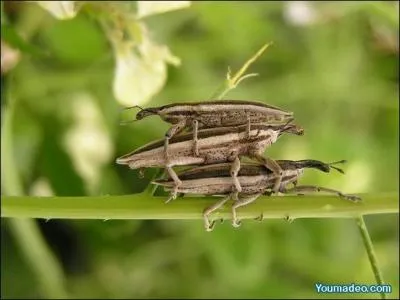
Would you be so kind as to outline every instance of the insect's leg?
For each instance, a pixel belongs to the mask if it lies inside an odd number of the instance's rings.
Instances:
[[[171,127],[170,127],[168,131],[166,132],[165,137],[164,149],[166,160],[168,160],[168,150],[169,140],[176,134],[183,130],[186,124],[186,119],[182,119]]]
[[[237,176],[241,166],[240,160],[238,156],[237,155],[231,166],[230,173],[234,183],[236,191],[239,192],[243,191],[239,181]]]
[[[251,195],[247,196],[244,196],[236,199],[235,203],[232,206],[232,226],[235,227],[239,227],[241,224],[241,222],[237,217],[236,209],[239,207],[250,204],[251,203],[255,201],[261,194],[259,193]]]
[[[178,177],[175,171],[170,166],[166,166],[166,169],[169,175],[173,180],[175,184],[170,196],[165,202],[166,204],[177,197],[178,190],[182,182]]]
[[[255,221],[262,222],[264,219],[264,215],[262,212],[258,217],[254,218]]]
[[[194,154],[196,157],[199,156],[198,143],[198,122],[197,120],[193,120],[192,126],[193,128],[193,140],[194,144],[193,149]]]
[[[207,232],[208,230],[208,232],[212,231],[215,225],[215,221],[210,222],[209,217],[210,214],[224,205],[231,197],[231,195],[229,195],[211,206],[204,209],[203,214],[204,225]]]
[[[359,201],[362,199],[356,195],[352,195],[344,194],[341,192],[333,189],[316,186],[311,186],[305,185],[303,186],[297,186],[293,188],[285,190],[283,191],[286,193],[292,193],[301,194],[309,192],[323,192],[332,193],[337,195],[341,198],[355,202]]]
[[[261,163],[275,174],[276,178],[272,192],[273,191],[274,193],[278,193],[282,181],[283,173],[282,169],[276,161],[271,159],[267,157],[265,157],[257,153],[255,153],[251,156]]]

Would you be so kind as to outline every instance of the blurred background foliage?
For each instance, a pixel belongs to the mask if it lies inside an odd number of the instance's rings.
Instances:
[[[193,2],[186,8],[149,16],[135,21],[137,2],[108,2],[76,3],[79,7],[62,21],[34,2],[2,2],[2,57],[1,104],[2,118],[12,110],[12,148],[15,164],[2,165],[2,192],[13,193],[5,178],[16,173],[26,195],[85,195],[138,193],[146,187],[155,170],[147,170],[142,180],[136,172],[114,164],[115,158],[163,135],[169,126],[156,117],[120,127],[122,107],[129,105],[153,106],[182,101],[207,100],[224,80],[228,65],[235,71],[266,42],[275,42],[249,70],[261,75],[246,80],[224,98],[263,101],[295,112],[296,120],[306,129],[303,137],[284,137],[267,151],[275,159],[319,159],[325,161],[347,159],[346,175],[307,172],[301,182],[336,188],[348,193],[398,192],[399,96],[399,3],[386,1],[366,2]],[[355,221],[350,219],[308,219],[289,223],[282,220],[266,220],[262,223],[248,221],[235,231],[227,221],[210,233],[204,232],[201,221],[168,221],[36,220],[45,240],[61,265],[65,278],[65,288],[69,297],[134,298],[144,297],[231,298],[290,298],[369,297],[378,295],[317,295],[314,283],[374,283],[374,279]],[[1,298],[45,298],[50,296],[39,282],[6,220],[2,219],[1,234]],[[365,217],[385,279],[394,288],[393,299],[399,294],[398,215],[378,215]],[[141,44],[146,39],[170,49],[130,47],[127,64],[118,64],[119,41]],[[144,60],[160,63],[155,67],[149,63],[136,73],[129,68],[131,63],[136,66],[132,53]],[[117,93],[114,87],[118,72],[132,77],[132,84],[119,82],[125,96]],[[129,35],[114,33],[118,26]],[[155,94],[145,97],[146,90]]]

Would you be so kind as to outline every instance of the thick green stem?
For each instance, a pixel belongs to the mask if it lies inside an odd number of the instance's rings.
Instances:
[[[36,197],[6,196],[2,198],[1,217],[22,217],[50,219],[55,218],[90,219],[200,219],[204,208],[214,203],[219,198],[213,197],[185,197],[177,199],[168,204],[164,203],[166,197],[155,197],[147,193],[117,196],[73,197]],[[399,213],[398,193],[361,195],[363,202],[355,203],[332,196],[292,196],[272,197],[262,196],[250,205],[238,209],[238,215],[242,218],[254,218],[263,213],[265,218],[325,218],[329,217],[338,218],[354,218],[360,215],[391,213]],[[230,208],[227,204],[224,208],[214,214],[214,218],[230,218]]]
[[[362,216],[360,216],[355,220],[357,220],[357,224],[365,247],[367,252],[371,267],[375,277],[377,284],[382,285],[384,284],[382,273],[379,267],[376,255],[374,250],[372,241],[368,232],[366,225]],[[381,299],[386,299],[386,295],[385,293],[381,293]]]

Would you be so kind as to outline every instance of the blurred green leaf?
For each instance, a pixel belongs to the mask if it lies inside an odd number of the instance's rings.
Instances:
[[[1,26],[1,34],[2,40],[3,40],[8,43],[11,47],[18,49],[23,52],[29,54],[36,56],[44,56],[48,54],[47,52],[25,41],[17,32],[12,26],[8,24],[2,23]]]

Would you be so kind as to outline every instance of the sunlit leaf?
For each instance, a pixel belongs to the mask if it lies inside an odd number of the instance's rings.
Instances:
[[[138,1],[138,16],[139,18],[146,17],[151,15],[163,13],[174,10],[186,8],[190,6],[191,5],[191,1]]]
[[[43,8],[49,12],[55,17],[62,20],[74,18],[76,15],[78,11],[77,11],[75,1],[36,1],[38,5],[39,5]]]

